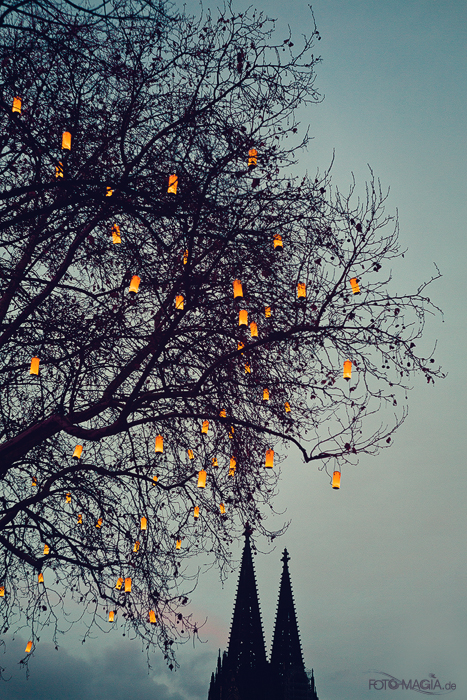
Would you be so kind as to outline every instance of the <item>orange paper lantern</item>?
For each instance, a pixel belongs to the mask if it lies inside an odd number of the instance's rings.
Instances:
[[[205,488],[207,472],[204,470],[200,470],[198,476],[198,480],[197,484],[198,488]]]
[[[133,295],[135,295],[138,291],[140,283],[140,277],[136,275],[134,275],[131,280],[129,289],[129,293]]]
[[[62,143],[61,148],[65,150],[71,150],[71,133],[67,131],[64,131],[62,137]]]
[[[340,486],[341,474],[338,470],[333,472],[332,483],[332,488],[335,489],[340,489]]]
[[[30,374],[38,375],[39,373],[39,364],[40,360],[39,357],[33,357],[31,361],[30,370]]]
[[[167,193],[177,194],[178,178],[176,174],[173,174],[169,176],[169,183]]]
[[[348,381],[351,379],[352,363],[349,359],[344,362],[343,374],[343,378]]]

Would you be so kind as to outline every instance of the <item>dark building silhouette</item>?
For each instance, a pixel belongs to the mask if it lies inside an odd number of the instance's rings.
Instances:
[[[212,674],[208,697],[208,700],[318,700],[313,673],[310,678],[305,670],[300,641],[288,565],[290,557],[285,549],[282,558],[283,566],[270,662],[267,662],[257,590],[250,543],[250,535],[246,531],[244,548],[229,641],[228,651],[219,656],[216,671]]]

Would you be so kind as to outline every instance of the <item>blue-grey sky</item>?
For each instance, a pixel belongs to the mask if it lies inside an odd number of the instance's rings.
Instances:
[[[292,523],[272,555],[258,555],[255,560],[266,640],[270,645],[281,567],[281,551],[286,545],[292,557],[290,565],[306,666],[314,668],[320,700],[357,700],[385,698],[385,691],[367,690],[371,670],[384,671],[398,678],[427,678],[429,673],[458,685],[451,697],[461,700],[467,696],[466,528],[466,431],[465,427],[466,361],[466,222],[467,4],[464,0],[316,0],[312,5],[322,38],[317,47],[323,58],[316,84],[325,98],[322,104],[307,109],[302,115],[314,138],[302,163],[311,172],[327,168],[335,148],[334,182],[345,190],[353,172],[363,195],[368,163],[390,192],[388,210],[399,212],[402,246],[409,250],[394,270],[395,280],[406,292],[431,276],[436,261],[443,275],[429,295],[445,312],[444,322],[428,319],[426,343],[439,339],[436,356],[449,375],[433,387],[417,382],[411,394],[409,416],[389,450],[346,471],[340,492],[331,490],[327,478],[291,451],[282,471],[281,492],[276,505]],[[171,675],[156,655],[149,674],[138,642],[113,634],[78,645],[72,632],[62,639],[59,652],[46,644],[37,649],[28,682],[15,670],[11,682],[0,688],[3,700],[111,700],[204,700],[219,647],[226,648],[238,573],[234,573],[223,588],[212,571],[203,578],[192,600],[197,619],[209,618],[202,633],[205,644],[187,645],[180,651],[181,670]],[[258,1],[255,5],[277,19],[281,32],[288,22],[295,36],[310,27],[307,2]],[[26,639],[8,645],[7,659],[20,658]],[[395,700],[408,700],[414,692],[394,690]]]

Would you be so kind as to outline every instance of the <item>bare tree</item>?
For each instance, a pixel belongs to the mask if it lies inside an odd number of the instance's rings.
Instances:
[[[397,221],[384,213],[385,196],[372,176],[363,201],[331,191],[329,172],[320,177],[296,176],[298,155],[309,139],[297,136],[296,108],[320,100],[314,86],[316,27],[297,49],[290,37],[276,41],[272,23],[254,11],[238,14],[229,5],[217,16],[194,19],[152,2],[101,2],[82,7],[71,2],[1,2],[0,221],[0,478],[0,612],[3,628],[26,626],[35,646],[45,623],[59,631],[81,616],[90,627],[121,623],[174,663],[174,642],[198,630],[186,612],[187,560],[207,552],[224,572],[230,545],[248,522],[260,535],[277,536],[266,524],[286,447],[292,445],[329,477],[363,454],[385,448],[405,415],[405,391],[412,375],[423,373],[429,383],[441,374],[432,357],[418,356],[415,343],[423,332],[425,313],[437,311],[426,297],[426,283],[407,295],[393,290],[387,264],[399,256]]]

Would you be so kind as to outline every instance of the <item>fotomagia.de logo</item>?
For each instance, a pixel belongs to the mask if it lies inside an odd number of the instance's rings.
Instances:
[[[385,677],[381,678],[369,678],[369,690],[411,690],[425,695],[438,696],[450,693],[456,689],[456,684],[450,681],[446,682],[441,682],[434,673],[429,673],[427,678],[420,679],[399,679],[385,672],[379,671],[371,671],[368,673]]]

